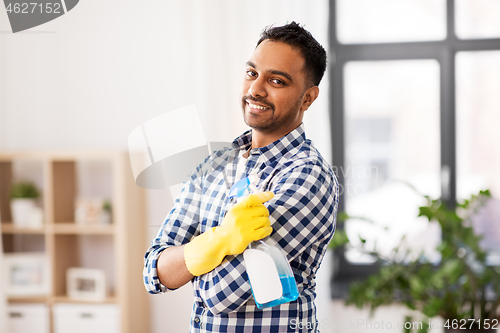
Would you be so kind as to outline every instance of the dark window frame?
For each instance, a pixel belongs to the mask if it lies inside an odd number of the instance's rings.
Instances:
[[[440,160],[441,170],[448,170],[449,182],[445,183],[442,178],[441,185],[442,198],[451,207],[455,205],[456,195],[456,158],[455,93],[455,60],[457,52],[466,51],[483,51],[500,50],[500,38],[462,40],[457,37],[455,31],[455,0],[446,0],[446,39],[439,41],[385,43],[357,44],[342,44],[337,40],[336,25],[336,0],[330,0],[329,27],[329,71],[330,85],[329,89],[330,103],[330,124],[332,136],[332,148],[333,164],[338,171],[345,167],[344,126],[344,67],[347,62],[352,61],[402,60],[435,59],[440,64]],[[331,277],[331,298],[345,298],[350,282],[377,271],[377,266],[366,264],[352,264],[347,261],[344,254],[344,248],[335,249],[333,257],[333,271]],[[339,202],[339,213],[345,211],[345,198],[342,192]],[[345,184],[342,172],[337,174],[339,184]]]

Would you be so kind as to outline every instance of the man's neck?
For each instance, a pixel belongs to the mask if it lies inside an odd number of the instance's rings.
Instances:
[[[252,129],[252,138],[251,145],[246,152],[242,155],[244,158],[248,158],[250,154],[250,151],[255,148],[259,148],[267,146],[272,143],[282,138],[298,128],[301,125],[299,125],[292,130],[282,134],[276,134],[272,135],[264,134],[254,129]]]
[[[244,158],[248,158],[249,155],[251,150],[255,148],[259,148],[264,147],[279,139],[284,136],[274,135],[272,136],[264,135],[260,133],[254,129],[252,129],[252,140],[250,148],[246,151],[243,155]]]
[[[249,149],[259,148],[267,146],[275,141],[280,139],[288,134],[300,126],[300,124],[296,127],[291,130],[286,130],[282,132],[278,133],[268,134],[262,133],[254,129],[252,129],[252,141],[251,148]]]
[[[258,134],[255,130],[252,130],[252,143],[251,148],[259,148],[267,146],[273,142],[279,139],[285,135],[283,135],[263,136]]]

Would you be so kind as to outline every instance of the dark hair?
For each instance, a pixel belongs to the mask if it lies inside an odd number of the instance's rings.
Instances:
[[[278,41],[285,43],[299,50],[305,60],[305,71],[308,78],[312,83],[314,85],[319,85],[326,69],[327,56],[325,50],[308,31],[295,22],[293,20],[292,22],[282,26],[277,27],[269,26],[264,29],[258,42],[256,47],[265,40]]]

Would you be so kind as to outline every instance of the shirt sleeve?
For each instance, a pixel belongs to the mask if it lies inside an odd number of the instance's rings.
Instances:
[[[190,180],[185,183],[181,192],[167,216],[151,246],[145,253],[143,274],[144,282],[147,291],[152,294],[163,293],[172,290],[163,285],[158,278],[157,265],[158,259],[161,253],[167,248],[173,246],[179,246],[188,243],[191,239],[199,234],[199,210],[201,194],[200,187],[194,175]]]
[[[274,232],[270,237],[278,243],[281,248],[287,255],[289,261],[293,262],[300,258],[307,263],[320,262],[322,257],[322,247],[326,247],[332,238],[335,229],[336,217],[338,205],[339,185],[333,173],[328,173],[320,165],[307,163],[294,169],[272,186],[271,190],[279,195],[274,198],[269,207],[270,214],[274,220],[272,220]],[[313,261],[306,257],[308,254],[313,255]]]
[[[338,184],[333,174],[326,172],[319,165],[312,163],[305,163],[276,176],[276,181],[267,188],[275,193],[275,197],[266,203],[270,213],[270,218],[273,229],[271,236],[271,242],[277,243],[285,253],[292,267],[300,292],[315,274],[334,231],[335,220],[338,198]],[[195,282],[195,288],[199,290],[201,298],[210,311],[215,314],[236,311],[252,297],[250,286],[243,261],[243,254],[226,257],[222,264],[210,272],[199,277]]]

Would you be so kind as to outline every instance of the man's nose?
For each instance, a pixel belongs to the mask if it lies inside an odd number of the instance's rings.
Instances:
[[[266,97],[267,93],[265,85],[265,79],[260,77],[259,77],[254,80],[251,83],[248,91],[251,96],[256,97]]]

